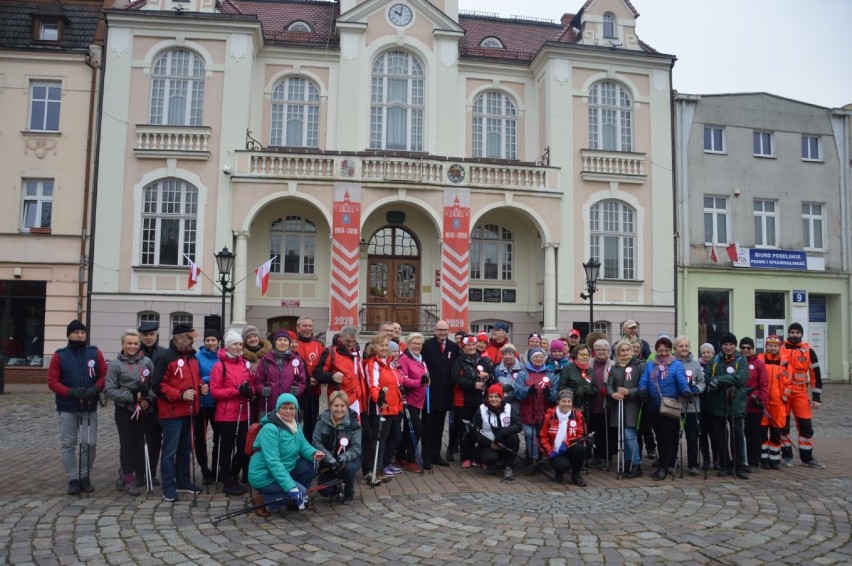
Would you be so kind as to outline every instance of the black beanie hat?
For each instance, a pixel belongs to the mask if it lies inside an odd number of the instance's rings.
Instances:
[[[755,346],[755,344],[752,338],[748,337],[744,337],[739,341],[739,346],[741,347],[745,345],[750,346],[751,346],[753,350]]]
[[[84,323],[80,321],[75,319],[70,322],[67,327],[66,333],[66,337],[70,336],[71,333],[80,330],[87,332],[87,328]]]
[[[792,330],[797,330],[801,333],[803,334],[804,332],[803,326],[799,323],[798,322],[794,322],[788,326],[788,333]]]
[[[734,334],[730,332],[725,332],[720,338],[720,345],[727,344],[732,344],[737,345],[737,339]]]
[[[204,339],[208,338],[209,337],[213,337],[217,339],[221,343],[222,339],[219,333],[218,329],[208,328],[207,330],[206,328],[204,335]]]

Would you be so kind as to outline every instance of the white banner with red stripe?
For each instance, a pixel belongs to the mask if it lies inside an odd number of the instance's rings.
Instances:
[[[469,325],[468,316],[468,294],[470,267],[470,190],[465,188],[447,187],[444,191],[444,205],[443,212],[441,289],[442,293],[441,316],[448,323],[451,333],[460,329],[467,329]]]
[[[360,183],[336,182],[334,188],[333,220],[332,233],[331,261],[330,319],[328,327],[330,331],[338,331],[344,326],[357,324],[359,288],[359,255],[361,204],[361,187]]]

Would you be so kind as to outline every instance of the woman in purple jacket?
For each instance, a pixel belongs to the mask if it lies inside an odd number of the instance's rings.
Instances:
[[[276,331],[273,337],[273,348],[258,361],[254,383],[254,393],[257,403],[257,410],[259,415],[266,415],[274,405],[279,396],[285,393],[293,394],[300,399],[306,387],[306,365],[296,352],[291,350],[290,337],[288,331],[282,328]],[[296,391],[291,390],[295,387]]]
[[[403,440],[397,453],[397,458],[404,469],[411,472],[420,473],[420,467],[416,460],[416,443],[421,441],[423,433],[423,427],[421,416],[426,396],[426,389],[429,383],[429,374],[421,353],[424,342],[424,336],[419,333],[412,333],[406,338],[407,350],[399,357],[398,366],[403,379],[404,395],[404,400],[408,407],[411,424],[405,419],[404,423]],[[414,430],[414,441],[412,441],[411,426]]]

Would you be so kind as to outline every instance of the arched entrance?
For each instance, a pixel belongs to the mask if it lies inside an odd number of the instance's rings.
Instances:
[[[418,328],[418,315],[420,299],[420,273],[421,269],[420,246],[414,235],[404,228],[397,226],[386,226],[377,230],[370,239],[368,245],[368,299],[366,305],[366,330],[377,330],[382,321],[389,320],[399,322],[404,329]]]

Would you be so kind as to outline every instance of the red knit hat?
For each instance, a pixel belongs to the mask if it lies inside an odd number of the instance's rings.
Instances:
[[[489,336],[485,332],[481,332],[476,335],[476,341],[489,342]]]
[[[487,395],[495,394],[499,395],[501,399],[504,397],[503,385],[499,383],[495,383],[489,387],[487,391]]]

